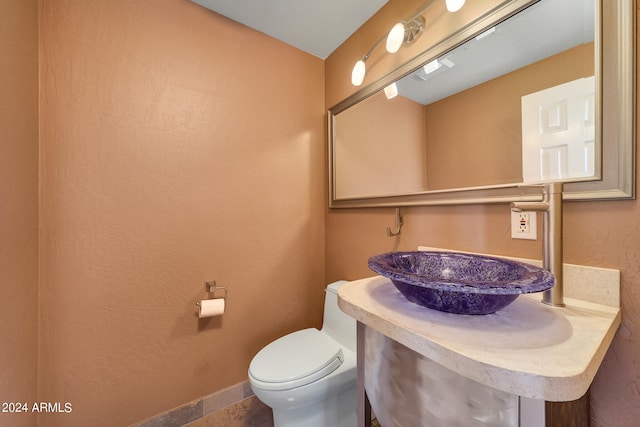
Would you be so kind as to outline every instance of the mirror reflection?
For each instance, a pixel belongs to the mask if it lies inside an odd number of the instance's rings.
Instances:
[[[597,121],[594,40],[594,0],[542,0],[479,35],[335,116],[333,149],[334,199],[343,199],[404,194],[453,189],[561,180],[566,181],[593,179],[598,173]]]

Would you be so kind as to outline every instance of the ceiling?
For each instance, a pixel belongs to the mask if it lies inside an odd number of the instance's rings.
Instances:
[[[190,0],[204,7],[318,57],[322,59],[326,58],[365,22],[379,10],[389,0]]]

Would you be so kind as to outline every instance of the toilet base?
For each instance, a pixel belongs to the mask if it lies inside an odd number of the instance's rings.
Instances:
[[[274,427],[354,427],[357,423],[356,409],[357,403],[357,394],[355,386],[350,388],[326,400],[312,404],[293,408],[287,408],[273,409]]]

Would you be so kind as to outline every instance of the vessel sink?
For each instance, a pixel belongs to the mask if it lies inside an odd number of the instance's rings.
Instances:
[[[407,252],[391,252],[372,256],[368,262],[369,268],[381,275],[390,279],[395,286],[407,300],[425,307],[451,313],[476,315],[491,314],[509,305],[521,294],[544,291],[552,287],[555,281],[554,276],[547,270],[525,263],[494,257],[462,253],[427,251],[411,251]]]

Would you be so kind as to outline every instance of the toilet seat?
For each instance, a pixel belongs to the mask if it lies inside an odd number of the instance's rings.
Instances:
[[[328,375],[340,366],[345,359],[340,345],[326,334],[314,328],[309,328],[289,334],[274,341],[262,349],[252,360],[249,369],[252,385],[265,390],[285,390],[306,385]]]

